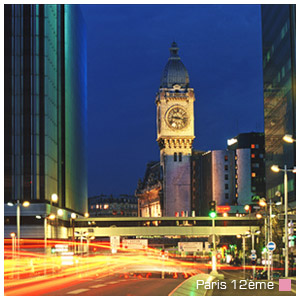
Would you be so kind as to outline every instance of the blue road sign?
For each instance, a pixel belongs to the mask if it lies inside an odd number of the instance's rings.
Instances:
[[[255,253],[252,253],[251,255],[251,259],[254,260],[256,260],[257,256]]]
[[[274,243],[276,242],[270,241],[267,246],[268,250],[270,251],[274,251],[276,248],[276,244]]]

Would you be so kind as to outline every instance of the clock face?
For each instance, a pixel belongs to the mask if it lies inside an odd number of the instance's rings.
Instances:
[[[182,129],[187,126],[188,122],[188,115],[186,111],[182,107],[178,106],[171,108],[167,115],[166,119],[169,126],[174,129],[178,130]]]

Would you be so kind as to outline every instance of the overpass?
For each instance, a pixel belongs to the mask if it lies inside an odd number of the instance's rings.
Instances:
[[[73,225],[70,229],[69,233],[69,237],[72,237],[73,231],[81,233],[79,234],[88,233],[92,236],[98,237],[121,236],[137,236],[141,237],[160,236],[189,236],[206,237],[214,233],[219,236],[234,236],[240,234],[245,234],[245,232],[259,230],[262,225],[263,227],[263,221],[259,220],[255,217],[251,216],[247,216],[243,217],[217,217],[215,220],[215,228],[212,227],[212,220],[208,217],[119,217],[81,218],[75,219]]]

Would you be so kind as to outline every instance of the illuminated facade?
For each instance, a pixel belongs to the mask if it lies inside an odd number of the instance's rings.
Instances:
[[[101,195],[89,197],[88,202],[88,206],[89,216],[91,217],[112,216],[137,217],[138,213],[138,208],[137,199],[135,196],[122,194],[118,196],[108,195]]]
[[[79,7],[75,5],[5,5],[5,157],[5,203],[17,200],[23,201],[28,200],[31,204],[27,211],[26,224],[43,224],[43,220],[34,219],[36,214],[45,214],[48,210],[52,193],[58,194],[58,202],[56,206],[66,210],[61,222],[68,218],[66,211],[81,213],[87,212],[87,181],[85,152],[86,152],[87,107],[86,80],[86,49],[85,26]],[[10,218],[11,212],[8,212],[8,216],[5,221],[7,225],[14,223]]]
[[[289,168],[293,169],[296,162],[296,148],[295,143],[289,144],[283,141],[282,137],[286,134],[292,135],[296,139],[296,129],[295,125],[296,117],[296,87],[295,83],[296,77],[296,60],[295,41],[296,5],[261,5],[262,23],[263,63],[264,99],[265,139],[266,163],[266,196],[268,199],[273,198],[276,192],[279,191],[283,194],[283,173],[274,173],[269,169],[273,165],[279,165],[282,169],[285,164]],[[296,197],[295,193],[296,189],[295,174],[288,172],[288,194],[289,202],[295,204]]]
[[[163,198],[161,169],[160,162],[152,162],[148,163],[143,181],[139,181],[135,194],[138,200],[138,216],[143,217],[161,217],[163,208]]]
[[[199,205],[201,215],[207,215],[209,208],[209,201],[214,200],[218,206],[238,206],[242,207],[246,204],[252,203],[253,197],[265,197],[265,174],[264,151],[264,133],[250,132],[252,133],[242,133],[228,141],[228,148],[225,150],[214,150],[201,154],[201,158],[197,160],[198,167],[200,174],[200,203]]]
[[[194,138],[194,90],[189,87],[189,78],[188,73],[179,56],[177,44],[173,42],[170,49],[170,57],[163,71],[159,91],[156,96],[157,114],[157,139],[160,149],[160,163],[162,168],[163,180],[163,207],[162,212],[163,216],[173,216],[177,213],[190,213],[191,209],[191,163],[192,145]]]

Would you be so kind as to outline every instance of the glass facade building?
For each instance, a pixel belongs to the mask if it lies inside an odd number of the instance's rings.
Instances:
[[[261,5],[262,29],[263,63],[264,99],[265,141],[266,163],[266,197],[269,199],[274,197],[276,192],[280,191],[283,196],[283,172],[274,173],[269,169],[273,165],[279,165],[282,169],[284,165],[292,169],[296,164],[296,148],[295,143],[289,144],[282,139],[285,134],[289,134],[296,138],[296,129],[295,125],[296,117],[296,87],[295,83],[296,77],[295,39],[296,5]],[[294,203],[296,199],[295,188],[296,190],[295,174],[289,172],[288,177],[288,195],[290,203]]]
[[[27,200],[33,203],[49,203],[52,193],[58,194],[58,206],[79,213],[87,212],[87,185],[86,162],[87,106],[86,43],[85,24],[78,5],[5,5],[5,104],[5,203],[17,200],[23,201]]]

